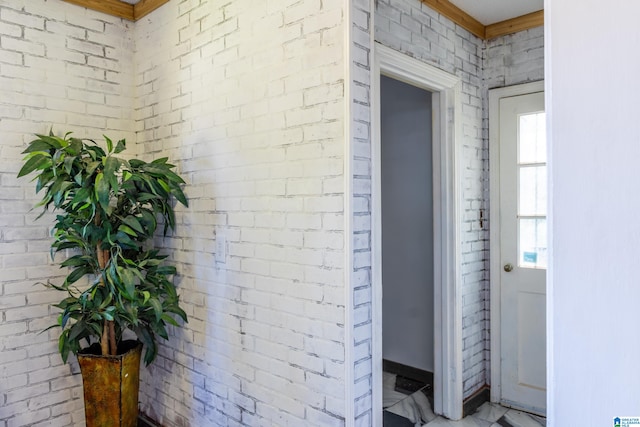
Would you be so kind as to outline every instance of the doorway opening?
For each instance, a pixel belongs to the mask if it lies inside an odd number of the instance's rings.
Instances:
[[[413,379],[431,387],[433,413],[452,419],[460,419],[462,415],[462,325],[459,258],[460,248],[458,233],[460,184],[456,138],[461,107],[460,98],[461,81],[456,77],[377,43],[375,47],[373,100],[374,114],[372,163],[373,167],[372,207],[373,289],[373,426],[383,426],[383,383],[391,379],[383,374],[383,358],[387,359],[386,367],[395,362],[410,368],[409,377],[432,371],[432,379],[425,376]],[[422,97],[428,96],[430,111],[429,131],[433,142],[412,160],[423,165],[428,162],[431,170],[427,173],[422,169],[422,190],[418,182],[414,191],[420,192],[420,199],[432,202],[429,208],[413,206],[384,207],[390,202],[384,198],[402,190],[402,184],[397,191],[386,187],[384,168],[388,167],[391,156],[398,154],[393,147],[385,145],[380,120],[385,101],[381,97],[385,84],[392,84],[392,93],[401,87]],[[422,271],[422,275],[431,279],[431,292],[421,289],[422,297],[416,297],[416,307],[398,316],[409,315],[402,330],[394,332],[394,315],[388,311],[397,308],[393,298],[398,296],[389,283],[404,283],[410,281],[403,274],[428,267],[423,265],[408,267],[389,266],[394,257],[399,265],[429,264],[432,271]],[[409,259],[413,253],[406,246],[403,254],[385,245],[395,233],[392,227],[403,225],[400,218],[391,221],[391,232],[385,223],[394,213],[400,215],[409,213],[422,218],[421,226],[430,229],[431,234],[418,239],[416,243],[429,243],[429,248],[414,249],[420,261]],[[422,328],[425,332],[418,341],[412,331],[411,318],[415,322],[425,323]],[[410,347],[413,356],[402,356],[397,353]],[[409,338],[404,344],[393,343],[396,338]],[[432,214],[431,219],[424,218],[426,209]],[[414,383],[407,391],[424,385]],[[390,205],[410,203],[393,201]],[[417,320],[420,314],[426,315],[423,320]],[[429,151],[430,159],[426,158],[425,150]],[[432,183],[425,182],[427,174]],[[411,360],[419,356],[421,361]],[[393,381],[397,384],[397,375]]]
[[[430,91],[383,75],[380,79],[381,177],[382,267],[382,333],[384,384],[383,390],[384,426],[398,424],[396,415],[410,420],[413,424],[431,422],[435,417],[433,410],[434,333],[434,222],[432,132],[432,95]]]

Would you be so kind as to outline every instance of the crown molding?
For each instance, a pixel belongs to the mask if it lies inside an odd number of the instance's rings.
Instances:
[[[142,0],[134,5],[118,0],[61,0],[63,1],[94,10],[131,21],[135,21],[143,17],[152,12],[170,0]]]
[[[478,37],[486,40],[544,25],[544,14],[543,10],[485,26],[481,23],[448,0],[420,0],[425,4]],[[63,1],[129,20],[135,21],[149,14],[170,0],[142,0],[134,6],[119,0],[63,0]]]
[[[161,6],[170,1],[168,0],[142,0],[134,5],[134,9],[133,13],[134,17],[134,20],[138,20],[157,9]]]
[[[460,26],[466,29],[478,37],[484,39],[485,33],[485,26],[470,15],[447,0],[422,0],[422,2],[436,11],[450,19]]]
[[[97,11],[121,18],[133,21],[134,19],[134,9],[133,5],[117,0],[63,0],[63,1]]]
[[[535,12],[511,19],[492,24],[485,27],[485,39],[490,39],[509,34],[530,29],[544,25],[544,10]]]
[[[425,4],[434,10],[450,19],[455,23],[480,38],[486,40],[544,25],[544,14],[542,10],[507,20],[485,26],[474,18],[456,6],[448,0],[420,0]]]

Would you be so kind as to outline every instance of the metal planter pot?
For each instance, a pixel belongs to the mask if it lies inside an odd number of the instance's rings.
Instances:
[[[139,341],[122,341],[118,356],[101,356],[99,347],[92,346],[80,352],[78,356],[83,382],[85,409],[86,427],[136,427],[138,422],[138,401],[140,362],[142,345]]]

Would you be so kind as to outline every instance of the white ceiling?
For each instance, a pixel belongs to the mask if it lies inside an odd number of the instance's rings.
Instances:
[[[484,25],[488,25],[544,9],[543,8],[544,0],[448,0],[473,17]]]
[[[542,10],[544,0],[448,0],[473,17],[484,25],[491,24],[537,11]],[[135,4],[142,0],[120,0],[130,4]]]

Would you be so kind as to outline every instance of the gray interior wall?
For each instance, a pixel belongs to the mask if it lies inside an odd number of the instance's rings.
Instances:
[[[431,93],[427,91],[387,77],[381,76],[381,129],[382,207],[383,357],[389,360],[433,372],[434,362],[433,257],[433,193]]]

